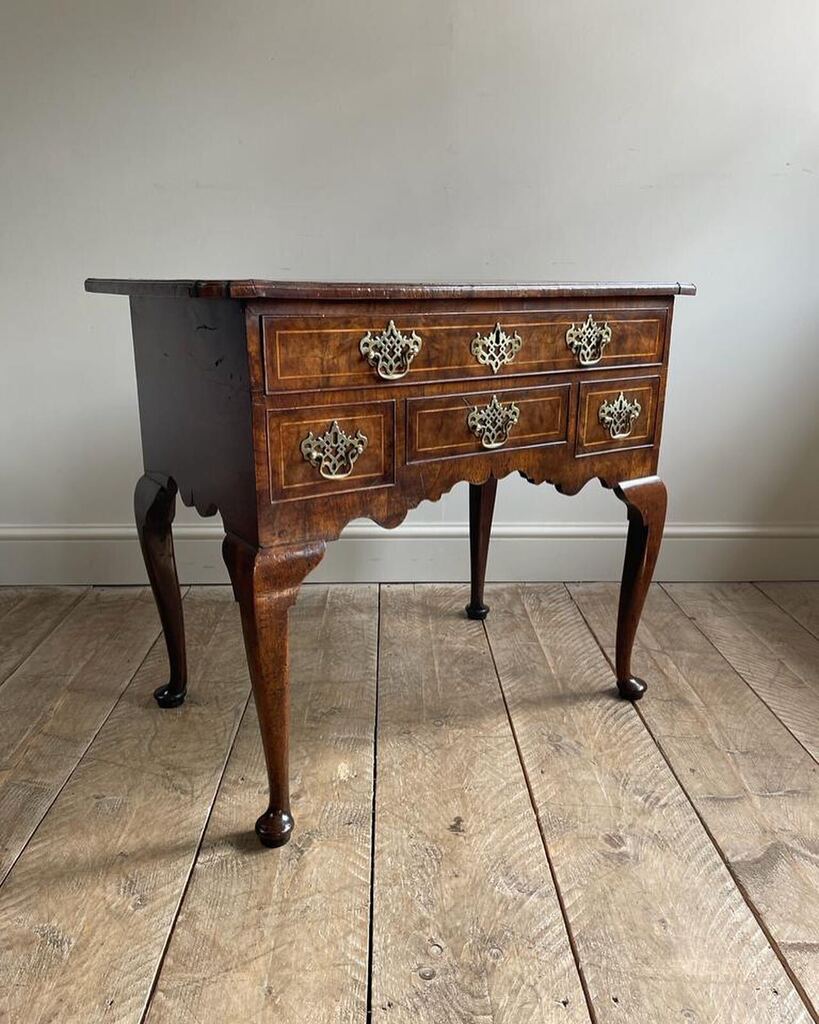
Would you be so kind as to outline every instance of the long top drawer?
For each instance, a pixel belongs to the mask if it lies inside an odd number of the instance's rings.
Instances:
[[[667,307],[592,309],[455,313],[403,312],[394,316],[356,314],[345,316],[262,316],[262,343],[266,392],[442,381],[475,377],[482,378],[636,364],[656,364],[663,360],[668,324]]]

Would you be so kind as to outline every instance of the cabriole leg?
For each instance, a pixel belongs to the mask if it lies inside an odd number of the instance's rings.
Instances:
[[[137,530],[147,572],[161,621],[170,667],[170,677],[168,683],[154,690],[154,696],[160,707],[169,708],[180,706],[185,698],[187,686],[186,652],[182,603],[174,554],[172,530],[177,489],[174,480],[159,474],[145,473],[135,487],[134,504]]]
[[[467,616],[471,619],[484,621],[490,608],[483,601],[487,559],[497,486],[497,479],[491,476],[485,483],[480,485],[470,484],[469,497],[469,518],[471,581],[471,592],[470,601],[466,608]]]
[[[619,604],[616,641],[616,669],[618,690],[623,697],[632,700],[640,700],[646,689],[646,682],[631,675],[631,658],[635,636],[661,544],[666,514],[667,496],[665,485],[659,477],[649,477],[622,483],[614,489],[617,496],[628,506],[628,533]]]
[[[324,551],[324,542],[258,549],[228,533],[224,540],[223,553],[240,611],[249,671],[259,722],[269,781],[269,806],[256,822],[255,830],[263,845],[276,848],[288,842],[294,826],[289,797],[289,692],[288,609],[294,603],[301,583],[309,571],[320,561]]]

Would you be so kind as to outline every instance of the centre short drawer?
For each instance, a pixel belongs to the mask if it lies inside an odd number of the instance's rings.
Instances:
[[[265,412],[271,500],[288,500],[389,485],[395,482],[395,401],[376,402],[288,409],[272,409]]]
[[[497,449],[510,449],[567,443],[571,384],[548,387],[462,393],[433,398],[408,399],[407,404],[407,463],[429,461],[448,457],[487,453]]]
[[[334,317],[310,316],[263,316],[261,325],[265,390],[269,394],[285,391],[433,382],[467,378],[492,378],[557,370],[584,370],[621,364],[660,363],[664,357],[668,310],[655,306],[644,308],[597,310],[498,311],[463,313],[399,313],[376,316],[365,314]]]

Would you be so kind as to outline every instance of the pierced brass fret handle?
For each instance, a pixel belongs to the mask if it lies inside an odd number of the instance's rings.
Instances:
[[[494,394],[490,403],[483,407],[476,406],[471,409],[467,419],[468,426],[472,433],[478,438],[485,449],[496,449],[502,447],[508,440],[512,427],[519,421],[520,411],[517,405],[513,403],[501,403]]]
[[[606,346],[610,343],[612,336],[612,329],[607,322],[599,323],[594,320],[591,313],[583,323],[572,323],[566,333],[566,344],[581,366],[593,366],[601,361]]]
[[[626,399],[622,390],[615,401],[606,401],[601,404],[598,413],[599,421],[603,427],[607,429],[611,438],[616,440],[629,437],[642,410],[639,401]]]
[[[359,343],[360,352],[381,378],[387,380],[399,380],[408,373],[412,361],[422,347],[422,338],[414,331],[406,335],[396,328],[394,321],[390,320],[386,329],[374,336],[368,331]]]
[[[301,442],[300,449],[304,459],[317,469],[322,477],[329,480],[337,480],[349,477],[357,460],[367,447],[368,439],[359,429],[354,436],[348,435],[339,425],[335,419],[323,435],[317,436],[311,431]]]
[[[491,367],[493,373],[497,374],[501,367],[506,364],[511,363],[523,344],[522,340],[516,332],[509,337],[498,322],[488,335],[482,335],[478,331],[471,344],[471,351],[479,363]]]

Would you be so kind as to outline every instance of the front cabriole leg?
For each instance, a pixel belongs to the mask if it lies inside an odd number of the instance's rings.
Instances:
[[[631,674],[631,657],[636,632],[655,566],[662,539],[667,507],[667,491],[660,477],[653,476],[621,483],[614,488],[615,493],[628,507],[628,533],[619,604],[616,641],[616,674],[619,693],[626,699],[639,700],[646,690],[646,683]]]
[[[228,533],[223,544],[223,553],[240,611],[249,671],[259,722],[269,781],[269,806],[256,822],[256,832],[263,845],[276,848],[288,842],[294,826],[289,797],[289,692],[288,609],[294,603],[303,578],[323,557],[325,546],[323,541],[272,547],[254,547]]]

